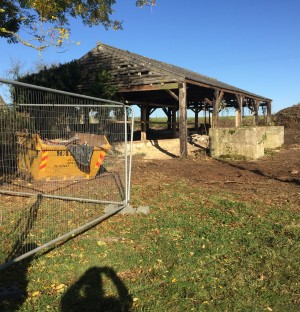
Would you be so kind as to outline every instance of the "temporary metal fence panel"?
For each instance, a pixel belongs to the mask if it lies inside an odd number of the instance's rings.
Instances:
[[[122,209],[128,204],[130,196],[131,150],[133,130],[133,117],[130,123],[128,116],[133,114],[130,108],[118,102],[111,101],[0,79],[2,86],[6,86],[10,96],[10,103],[1,105],[0,112],[0,259],[0,268],[24,258],[59,241],[88,228]]]

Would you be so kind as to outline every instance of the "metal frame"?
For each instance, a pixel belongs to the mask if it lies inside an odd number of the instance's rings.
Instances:
[[[0,270],[31,255],[60,241],[79,233],[104,220],[110,217],[118,212],[128,205],[130,200],[131,173],[132,153],[132,147],[134,119],[132,108],[119,102],[72,93],[27,84],[8,80],[0,78],[0,83],[7,84],[26,89],[51,93],[55,95],[59,95],[73,98],[78,100],[78,102],[83,101],[86,103],[67,104],[69,103],[55,103],[51,104],[43,103],[39,104],[35,103],[20,103],[16,106],[21,108],[26,107],[43,107],[47,108],[64,107],[69,108],[73,107],[96,108],[120,108],[124,110],[124,118],[125,122],[124,131],[124,175],[123,179],[125,192],[124,193],[124,200],[120,202],[116,201],[94,199],[90,198],[84,198],[72,196],[66,196],[46,194],[40,192],[36,193],[0,189],[0,196],[4,195],[37,198],[37,200],[42,198],[51,200],[52,199],[70,201],[76,201],[84,203],[99,204],[112,204],[116,207],[111,211],[100,216],[90,221],[39,246],[20,255],[18,255],[12,259],[6,259],[5,263],[0,264]],[[128,122],[128,111],[131,111],[131,122],[129,123]],[[131,130],[128,134],[127,125],[131,125]],[[130,135],[129,145],[128,143],[128,135]],[[3,218],[1,209],[0,208],[1,218]],[[89,102],[95,103],[90,105]]]

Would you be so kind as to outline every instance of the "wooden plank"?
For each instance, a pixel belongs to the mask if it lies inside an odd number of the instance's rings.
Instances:
[[[120,90],[127,89],[123,92],[142,91],[147,91],[147,89],[143,90],[137,89],[139,90],[134,90],[135,86],[155,85],[159,86],[158,81],[163,81],[162,77],[148,76],[129,75],[125,75],[119,76],[121,75],[114,75],[109,83],[111,83],[117,84]],[[160,88],[156,87],[156,89],[154,88],[148,88],[148,90],[163,90],[165,88]],[[168,77],[166,77],[165,81],[168,81]]]
[[[187,144],[187,106],[186,104],[187,100],[186,87],[186,83],[182,83],[179,87],[179,130],[180,150],[180,157],[185,159],[188,155]]]
[[[122,82],[124,83],[124,87],[127,88],[129,87],[145,85],[156,86],[156,89],[160,90],[169,89],[176,89],[174,84],[169,87],[167,86],[163,88],[159,88],[159,86],[163,86],[164,82],[166,82],[170,81],[169,77],[165,76],[158,76],[152,75],[150,76],[146,76],[142,77],[136,76],[124,76],[125,80],[123,81],[118,81],[118,82],[121,86]],[[120,77],[116,77],[117,80],[121,80]],[[153,87],[152,89],[150,88],[149,90],[153,90]]]
[[[208,84],[203,83],[194,81],[193,80],[185,79],[185,82],[190,84],[195,85],[206,88],[214,89],[214,87]]]
[[[172,124],[172,122],[162,121],[147,121],[142,123],[149,124],[155,124],[160,125],[164,124],[162,125],[167,125]],[[140,120],[136,120],[135,122],[136,124],[140,124],[143,122]],[[175,120],[175,124],[178,125],[180,124]],[[192,123],[186,123],[189,124],[194,124]]]
[[[129,100],[125,103],[132,105],[147,105],[149,104],[150,106],[161,107],[172,107],[177,108],[178,106],[178,104],[171,105],[167,103],[163,104],[163,103],[144,102],[140,101]]]
[[[209,89],[213,89],[218,88],[218,90],[223,92],[235,95],[242,95],[251,98],[256,99],[261,101],[264,100],[271,100],[264,97],[254,96],[256,95],[251,94],[246,91],[245,92],[232,90],[233,89],[217,87],[206,83],[203,83],[195,81],[189,79],[185,79],[185,82],[190,84],[195,85]]]
[[[150,76],[155,74],[155,72],[148,70],[143,69],[145,68],[138,68],[132,67],[124,68],[120,68],[114,67],[116,68],[111,68],[110,73],[113,74],[117,74],[121,75],[130,73],[131,74],[135,74],[138,76],[143,76],[148,75]],[[155,75],[160,76],[162,76],[163,75],[157,74]]]
[[[126,88],[122,88],[118,91],[125,93],[125,92],[148,91],[158,90],[177,89],[178,87],[178,83],[165,83],[161,84],[157,84],[139,85],[129,86]]]
[[[162,121],[149,121],[143,122],[140,120],[135,120],[135,123],[138,124],[145,123],[143,124],[147,124],[151,125],[149,124],[160,125],[168,125],[173,123],[174,122]],[[187,125],[194,125],[194,122],[187,122]],[[179,125],[179,122],[176,122],[176,118],[174,123],[177,125]],[[125,123],[121,121],[119,121],[117,122],[120,123]],[[129,121],[128,123],[130,123]]]
[[[168,89],[166,90],[165,91],[169,94],[178,102],[179,101],[179,97],[172,91]]]
[[[204,101],[210,105],[213,106],[213,101],[212,101],[207,98],[205,98]]]

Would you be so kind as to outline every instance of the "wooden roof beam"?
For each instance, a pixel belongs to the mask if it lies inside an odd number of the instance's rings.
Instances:
[[[127,103],[131,105],[145,106],[147,105],[155,107],[171,107],[178,108],[178,102],[176,105],[164,104],[157,103],[145,102],[131,100],[126,102]]]
[[[253,98],[254,100],[265,101],[271,101],[271,99],[269,99],[262,97],[256,96],[246,92],[242,92],[234,91],[229,89],[223,88],[218,87],[217,89],[225,93],[229,93],[235,95],[241,95],[245,97]],[[213,86],[208,84],[197,82],[192,80],[186,79],[186,83],[192,84],[195,85],[209,89],[213,89],[214,90],[217,88]]]
[[[179,97],[172,91],[168,89],[169,90],[165,90],[168,94],[172,96],[178,103],[179,101]]]
[[[206,98],[203,100],[207,103],[212,106],[213,104],[213,103],[210,99]]]
[[[117,91],[120,92],[124,92],[122,93],[129,92],[148,91],[166,90],[177,89],[178,89],[178,83],[161,83],[159,84],[155,84],[141,85],[129,86],[121,89]]]

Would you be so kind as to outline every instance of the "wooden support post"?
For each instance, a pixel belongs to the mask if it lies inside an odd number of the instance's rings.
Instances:
[[[271,101],[267,102],[267,124],[270,125],[271,123]]]
[[[172,107],[171,110],[171,114],[172,130],[172,137],[175,138],[176,138],[177,127],[176,118],[176,112],[177,112],[176,108]]]
[[[212,128],[216,128],[218,124],[218,113],[219,109],[217,101],[215,100],[213,103],[212,119],[212,123],[211,126]]]
[[[179,130],[180,150],[180,157],[185,159],[188,155],[187,146],[187,105],[186,100],[187,96],[186,91],[186,83],[183,83],[179,84]]]
[[[146,133],[150,128],[150,117],[151,111],[150,113],[150,108],[148,105],[146,108]]]
[[[222,100],[224,92],[217,89],[215,89],[214,96],[213,104],[212,121],[212,128],[216,128],[218,125],[219,109],[221,100]]]
[[[146,128],[147,114],[147,106],[141,106],[141,141],[146,141],[147,139],[146,133],[147,127]]]
[[[167,107],[163,108],[162,109],[166,115],[167,117],[167,129],[170,130],[172,129],[172,123],[171,125],[172,119],[172,115],[171,115],[172,113],[171,108]]]
[[[260,104],[260,101],[255,99],[253,101],[253,122],[254,126],[258,126],[258,121],[259,119],[258,112]]]
[[[169,108],[167,110],[167,114],[168,126],[167,126],[169,131],[170,130],[172,129],[172,123],[171,125],[172,119],[172,113],[171,108]]]
[[[195,131],[198,131],[199,125],[199,109],[198,104],[195,104]]]
[[[244,98],[242,95],[236,95],[236,99],[237,99],[238,106],[236,110],[236,116],[235,125],[236,127],[240,127],[242,124],[242,110]]]

